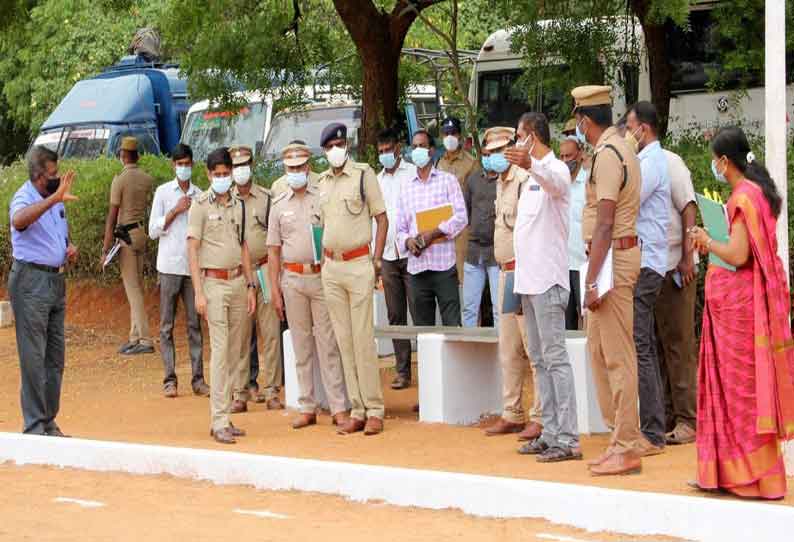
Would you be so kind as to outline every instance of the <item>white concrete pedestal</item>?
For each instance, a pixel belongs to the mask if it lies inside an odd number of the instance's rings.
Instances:
[[[283,334],[284,366],[285,394],[285,401],[287,408],[298,409],[299,388],[295,363],[296,359],[291,336],[290,330],[286,330]],[[315,399],[320,408],[329,409],[328,401],[322,381],[319,368],[319,363],[314,363],[313,368]]]
[[[572,332],[566,337],[566,346],[573,371],[575,388],[576,392],[578,425],[580,434],[605,433],[610,431],[604,422],[597,399],[595,383],[593,377],[592,368],[587,351],[586,338],[583,334]]]

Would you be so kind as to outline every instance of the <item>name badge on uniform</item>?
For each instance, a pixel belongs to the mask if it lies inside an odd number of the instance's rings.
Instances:
[[[541,189],[540,185],[536,184],[532,184],[534,185],[529,185],[529,187],[528,187],[530,191],[538,191]]]

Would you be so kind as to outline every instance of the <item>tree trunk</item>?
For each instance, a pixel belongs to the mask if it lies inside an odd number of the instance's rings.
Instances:
[[[671,93],[672,71],[667,52],[667,38],[664,24],[651,23],[648,19],[650,4],[649,0],[631,0],[631,9],[640,21],[643,29],[646,49],[648,57],[651,93],[651,100],[657,110],[659,121],[659,138],[664,137],[668,128]]]

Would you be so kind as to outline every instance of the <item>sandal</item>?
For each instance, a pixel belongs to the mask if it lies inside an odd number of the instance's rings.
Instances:
[[[538,455],[543,453],[547,451],[550,447],[540,438],[536,438],[536,439],[526,442],[523,446],[519,448],[518,453],[524,455]]]
[[[583,457],[580,449],[566,446],[557,446],[549,448],[537,457],[537,461],[541,463],[549,463],[573,460],[581,460]]]
[[[687,425],[682,423],[678,423],[673,430],[665,435],[665,440],[667,444],[674,445],[679,445],[690,444],[696,440],[696,433],[694,429]]]

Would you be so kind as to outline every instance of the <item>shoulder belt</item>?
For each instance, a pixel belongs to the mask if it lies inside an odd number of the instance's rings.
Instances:
[[[620,191],[626,186],[628,177],[627,176],[627,166],[625,161],[622,155],[614,145],[610,144],[604,144],[599,151],[594,154],[593,158],[593,162],[591,166],[591,171],[595,170],[595,164],[597,156],[605,149],[609,149],[615,153],[620,161],[622,165],[623,171],[623,180],[621,184]],[[592,174],[590,177],[590,182],[592,182]]]
[[[364,188],[363,178],[364,174],[364,169],[361,169],[360,173],[359,184],[359,189],[362,202],[362,203],[366,203],[366,196]]]
[[[240,233],[239,238],[239,242],[241,246],[245,242],[246,220],[246,214],[245,201],[242,199],[238,199],[242,207],[242,221]]]

